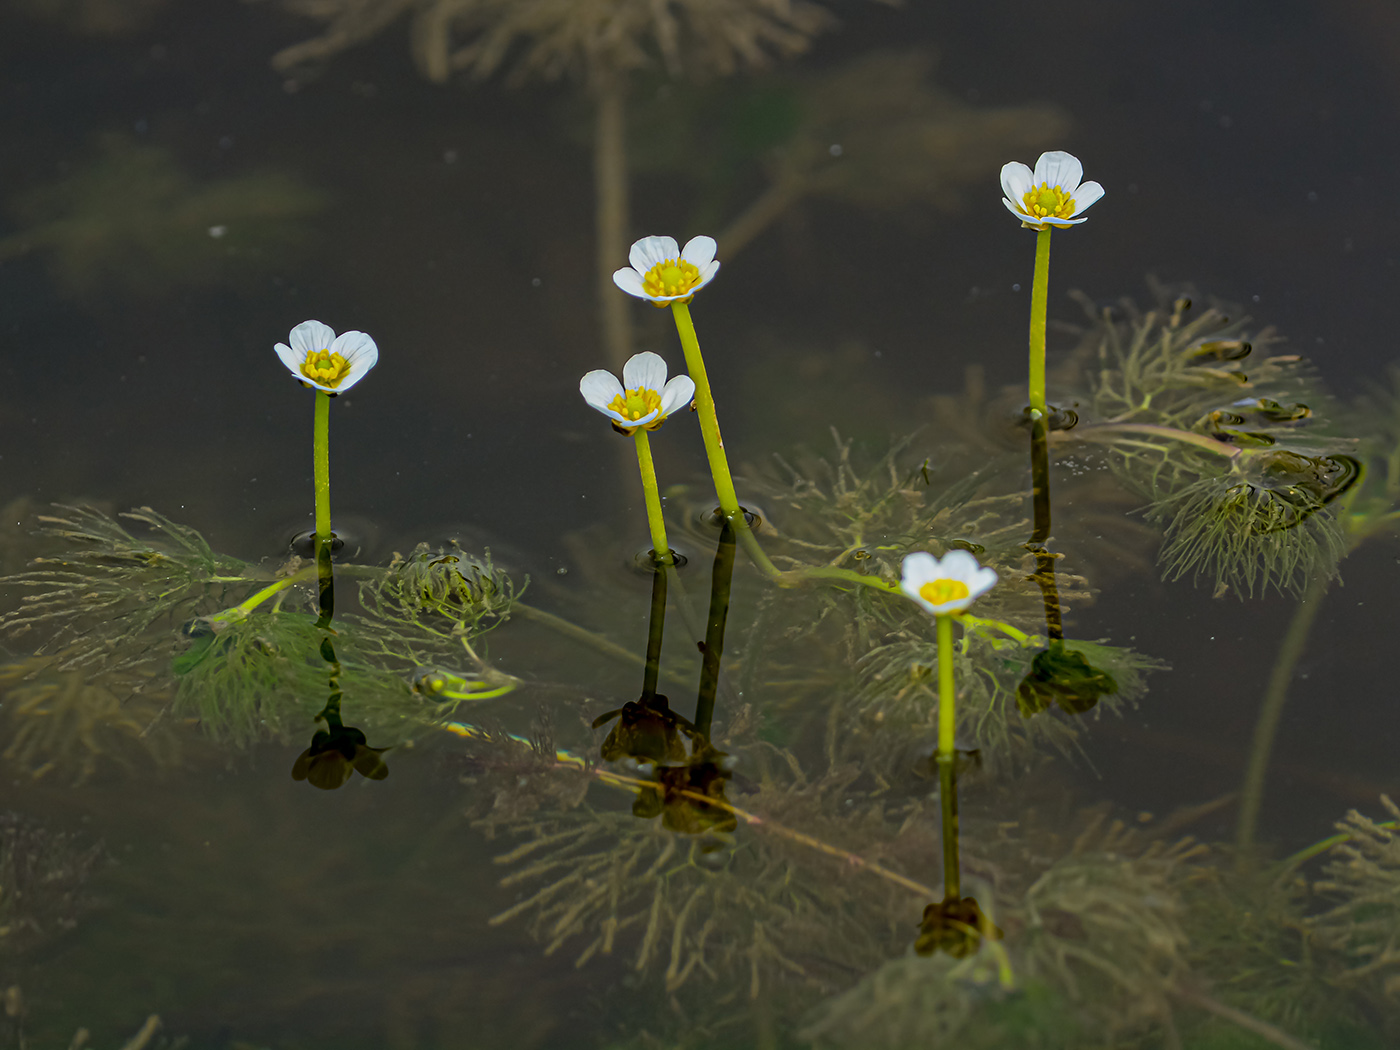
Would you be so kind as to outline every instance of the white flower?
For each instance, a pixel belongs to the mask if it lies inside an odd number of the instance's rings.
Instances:
[[[606,370],[592,370],[582,378],[579,385],[581,394],[589,405],[612,420],[614,428],[625,434],[633,434],[639,427],[655,431],[672,412],[691,401],[695,391],[695,384],[688,376],[680,375],[667,381],[668,370],[665,361],[657,354],[647,351],[633,356],[624,365],[622,382]]]
[[[290,344],[278,343],[275,348],[279,357],[296,379],[304,385],[334,395],[348,389],[360,380],[377,363],[378,351],[374,339],[361,331],[348,331],[337,337],[333,329],[319,321],[309,320],[296,326],[290,333]]]
[[[926,552],[916,552],[904,557],[900,588],[932,614],[949,614],[962,612],[997,582],[997,574],[993,569],[981,566],[973,555],[964,550],[954,549],[941,560]]]
[[[692,238],[683,249],[678,249],[676,240],[668,236],[649,236],[635,242],[628,256],[632,266],[616,270],[612,279],[625,293],[651,301],[660,308],[674,302],[688,303],[695,293],[711,281],[721,265],[715,258],[717,243],[712,237],[702,235]]]
[[[1001,178],[1005,206],[1022,221],[1022,226],[1041,230],[1048,226],[1065,227],[1085,221],[1081,214],[1104,195],[1103,187],[1095,181],[1081,183],[1083,169],[1079,159],[1061,150],[1041,154],[1033,171],[1021,162],[1010,162],[1002,167]]]

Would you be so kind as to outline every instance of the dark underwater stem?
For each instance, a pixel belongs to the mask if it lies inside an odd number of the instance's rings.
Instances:
[[[646,698],[656,697],[659,678],[661,651],[663,642],[667,597],[667,569],[659,564],[653,572],[652,591],[648,637],[642,694]]]
[[[1043,545],[1048,541],[1051,530],[1050,465],[1048,447],[1048,418],[1032,418],[1031,459],[1033,516],[1033,533],[1026,548],[1035,554],[1037,566],[1034,579],[1041,591],[1047,627],[1047,636],[1053,641],[1063,638],[1061,610],[1055,574],[1056,557]]]
[[[1312,578],[1299,602],[1282,642],[1268,682],[1256,725],[1243,787],[1236,839],[1239,865],[1244,868],[1252,865],[1259,816],[1262,805],[1270,758],[1290,683],[1329,585],[1329,577],[1321,572]]]
[[[704,643],[700,679],[694,723],[699,734],[709,740],[717,695],[736,548],[736,533],[726,520],[717,546],[712,575],[711,599]]]

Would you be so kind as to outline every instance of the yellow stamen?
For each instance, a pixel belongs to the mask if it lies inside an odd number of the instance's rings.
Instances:
[[[661,407],[661,394],[655,390],[644,388],[637,388],[616,396],[608,407],[630,421],[638,420]]]
[[[642,278],[643,287],[649,296],[670,297],[681,296],[692,290],[700,280],[700,273],[697,267],[683,259],[677,260],[667,259],[651,268]]]
[[[1074,199],[1059,186],[1052,187],[1044,181],[1039,188],[1033,187],[1023,195],[1023,207],[1027,214],[1036,218],[1072,218],[1076,207]]]
[[[307,377],[320,384],[334,388],[348,373],[350,369],[349,363],[343,355],[325,349],[309,351],[300,371]]]
[[[966,584],[959,580],[943,578],[924,583],[919,590],[919,595],[931,604],[937,606],[967,598],[970,592]]]

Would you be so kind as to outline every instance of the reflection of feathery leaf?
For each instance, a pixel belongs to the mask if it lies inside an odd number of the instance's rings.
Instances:
[[[277,53],[274,66],[285,70],[312,59],[322,59],[372,37],[403,14],[412,11],[414,53],[426,77],[441,82],[460,69],[484,78],[510,63],[514,80],[574,76],[587,79],[660,64],[670,71],[727,75],[739,68],[764,65],[772,57],[802,52],[815,34],[833,23],[828,10],[809,0],[409,0],[283,0],[290,10],[330,23],[323,35]]]
[[[0,241],[0,260],[32,251],[42,252],[54,278],[73,293],[88,296],[104,292],[156,295],[194,284],[223,284],[243,274],[251,275],[269,255],[295,248],[301,240],[301,221],[324,207],[324,196],[291,176],[278,172],[254,173],[214,182],[199,182],[180,168],[166,150],[111,137],[99,158],[66,178],[17,197],[11,209],[22,231]]]

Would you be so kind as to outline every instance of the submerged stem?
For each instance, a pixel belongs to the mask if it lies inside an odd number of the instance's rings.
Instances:
[[[1282,642],[1267,685],[1254,733],[1248,766],[1242,791],[1236,838],[1239,865],[1243,868],[1251,864],[1271,753],[1292,677],[1305,648],[1308,636],[1325,597],[1330,579],[1326,573],[1317,573],[1310,581],[1296,609]]]
[[[1112,442],[1116,434],[1144,434],[1189,444],[1211,453],[1231,459],[1238,458],[1244,450],[1199,433],[1156,424],[1111,423],[1107,424],[1092,424],[1079,426],[1069,435],[1072,440],[1082,440]]]

